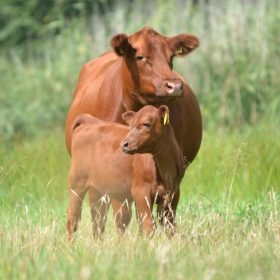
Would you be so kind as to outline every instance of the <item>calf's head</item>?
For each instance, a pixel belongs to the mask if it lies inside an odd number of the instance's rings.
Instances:
[[[181,34],[176,36],[170,37],[163,36],[152,29],[153,28],[146,27],[130,36],[123,34],[115,35],[111,40],[111,45],[118,56],[122,56],[125,60],[129,72],[133,81],[134,89],[141,97],[150,101],[155,98],[163,98],[178,97],[182,95],[183,82],[176,73],[172,71],[173,65],[173,58],[176,56],[183,56],[188,54],[199,46],[199,41],[197,37],[189,34]]]
[[[121,144],[122,151],[128,154],[143,153],[150,153],[155,154],[159,150],[162,138],[169,124],[169,111],[168,106],[162,105],[158,108],[151,105],[147,105],[137,112],[129,111],[125,112],[122,116],[125,121],[129,124],[130,128],[129,132],[125,139],[124,139]]]

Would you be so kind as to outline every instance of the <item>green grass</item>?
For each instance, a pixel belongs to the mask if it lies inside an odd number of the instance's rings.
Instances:
[[[2,279],[136,279],[237,279],[274,279],[279,273],[280,250],[279,201],[273,192],[257,201],[245,203],[228,204],[226,209],[221,202],[217,201],[210,202],[203,199],[199,200],[183,201],[178,217],[178,233],[170,240],[159,230],[151,240],[139,237],[134,220],[125,236],[121,237],[117,235],[111,218],[107,226],[107,230],[102,240],[94,241],[92,237],[88,213],[84,213],[80,228],[74,245],[70,246],[66,241],[64,203],[58,200],[50,205],[45,199],[44,203],[20,202],[15,204],[13,211],[4,213],[1,208],[1,252],[3,257],[0,261],[0,275]]]
[[[225,132],[205,133],[202,148],[196,161],[190,167],[181,186],[182,194],[178,210],[178,226],[177,233],[170,241],[159,228],[151,240],[139,236],[135,215],[127,233],[122,237],[117,236],[111,212],[103,240],[95,241],[92,236],[88,203],[85,200],[83,215],[74,245],[70,246],[67,242],[66,227],[66,210],[68,202],[67,179],[69,160],[64,144],[62,131],[58,130],[39,136],[32,140],[2,146],[0,160],[0,230],[1,242],[0,277],[4,279],[160,279],[275,279],[275,275],[279,275],[280,250],[280,230],[279,163],[277,159],[280,151],[279,132],[268,127],[246,128],[245,133],[233,134]]]
[[[226,6],[219,1],[209,1],[208,6],[202,0],[198,6],[193,7],[186,1],[150,1],[119,1],[113,10],[105,10],[101,15],[95,11],[89,24],[85,27],[83,18],[69,21],[60,34],[26,42],[26,46],[17,46],[0,50],[0,205],[0,279],[246,279],[276,279],[280,272],[280,135],[279,68],[280,61],[279,44],[280,32],[279,1],[227,1]],[[104,238],[98,241],[93,241],[88,205],[85,201],[83,216],[75,243],[70,247],[66,240],[66,210],[68,202],[67,179],[69,160],[64,143],[62,128],[78,75],[79,70],[85,62],[109,49],[110,36],[119,32],[131,33],[148,24],[164,34],[173,35],[183,32],[195,33],[202,40],[199,49],[186,58],[176,60],[174,66],[189,82],[198,97],[202,110],[204,129],[202,146],[198,156],[187,171],[181,186],[182,194],[178,209],[178,232],[170,241],[159,229],[151,240],[139,236],[135,216],[126,234],[122,238],[117,235],[111,212]]]

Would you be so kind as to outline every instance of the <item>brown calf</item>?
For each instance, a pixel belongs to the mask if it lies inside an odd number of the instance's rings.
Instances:
[[[130,127],[115,123],[105,122],[89,115],[80,115],[74,122],[72,136],[72,144],[71,148],[72,158],[69,176],[69,187],[70,201],[67,219],[67,227],[70,241],[77,227],[81,215],[82,203],[86,192],[90,189],[91,212],[93,224],[93,235],[98,235],[104,231],[107,211],[111,198],[120,203],[119,211],[115,214],[116,224],[119,230],[123,231],[129,223],[131,218],[131,204],[134,199],[143,231],[147,233],[153,232],[154,224],[152,213],[153,203],[158,203],[158,212],[162,225],[165,221],[168,228],[173,228],[176,208],[178,200],[173,198],[179,191],[179,185],[184,173],[184,165],[183,156],[174,136],[173,131],[169,123],[169,111],[167,106],[162,105],[158,108],[151,106],[146,106],[136,113],[131,111],[123,113],[124,120],[129,123]]]
[[[169,110],[167,106],[162,105],[157,109],[150,105],[148,105],[142,109],[144,115],[137,117],[137,113],[130,111],[123,114],[123,119],[130,125],[130,131],[126,138],[121,144],[123,151],[128,154],[137,154],[152,153],[156,165],[158,188],[150,194],[158,205],[158,214],[161,224],[173,229],[174,225],[175,214],[178,202],[178,195],[180,183],[184,175],[185,167],[183,155],[181,150],[177,142],[171,125],[169,125]]]

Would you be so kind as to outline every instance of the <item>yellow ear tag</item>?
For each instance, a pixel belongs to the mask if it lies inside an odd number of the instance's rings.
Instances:
[[[169,115],[166,111],[164,115],[164,120],[163,121],[164,125],[168,125],[169,123]]]
[[[183,52],[183,49],[181,45],[176,51],[175,53],[177,54],[175,55],[180,54]]]
[[[124,51],[120,48],[119,47],[119,51],[122,56],[124,53]]]

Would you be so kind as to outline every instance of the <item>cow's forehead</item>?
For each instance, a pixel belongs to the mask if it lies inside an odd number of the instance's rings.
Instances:
[[[136,38],[139,37],[143,36],[147,36],[151,38],[156,37],[160,37],[158,36],[162,37],[163,36],[150,27],[144,27],[144,28],[139,31],[138,31],[131,35],[132,36]]]
[[[166,52],[168,48],[168,45],[165,37],[155,31],[151,28],[145,28],[129,36],[129,40],[132,45],[137,51],[145,53],[150,54],[154,51],[158,52],[158,51],[162,50],[162,51]]]

